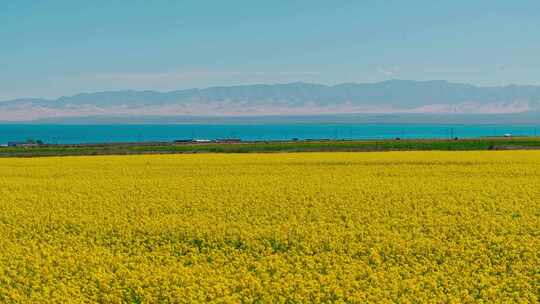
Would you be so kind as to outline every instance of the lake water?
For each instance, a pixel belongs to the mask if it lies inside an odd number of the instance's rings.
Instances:
[[[303,139],[386,139],[399,137],[404,138],[449,138],[453,137],[470,138],[485,136],[501,136],[505,134],[511,134],[515,136],[534,136],[540,133],[540,125],[452,125],[430,124],[259,124],[240,125],[228,124],[218,125],[214,124],[138,125],[53,125],[17,124],[5,124],[0,126],[0,144],[5,144],[10,141],[23,141],[29,139],[41,140],[47,143],[69,144],[78,143],[133,142],[144,141],[169,141],[185,139],[212,139],[239,138],[243,140],[289,140],[294,138]]]

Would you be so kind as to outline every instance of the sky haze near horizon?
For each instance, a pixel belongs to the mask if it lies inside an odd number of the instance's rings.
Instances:
[[[260,83],[309,82],[332,84],[347,82],[373,82],[391,79],[431,80],[438,79],[480,85],[540,84],[540,1],[530,0],[506,1],[391,1],[321,1],[317,0],[275,1],[126,1],[22,1],[5,1],[0,4],[0,100],[25,97],[42,97],[51,98],[85,92],[128,89],[165,91],[186,88]]]

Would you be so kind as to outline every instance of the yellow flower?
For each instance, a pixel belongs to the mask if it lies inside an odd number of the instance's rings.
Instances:
[[[418,152],[163,155],[6,159],[0,160],[0,303],[96,302],[101,303],[188,303],[199,302],[240,303],[361,303],[426,302],[449,303],[538,302],[538,266],[540,262],[540,151],[499,151],[495,152]]]

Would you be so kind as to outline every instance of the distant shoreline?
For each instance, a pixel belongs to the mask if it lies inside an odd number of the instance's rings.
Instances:
[[[180,140],[185,141],[198,139],[203,140],[238,139],[244,142],[286,141],[295,139],[300,141],[327,140],[368,141],[393,140],[397,138],[410,140],[417,139],[452,139],[456,137],[460,139],[470,139],[509,135],[516,137],[535,137],[540,135],[540,124],[475,124],[452,124],[436,123],[430,124],[382,123],[362,123],[358,122],[344,123],[266,123],[260,122],[249,124],[220,123],[208,124],[95,124],[86,125],[34,124],[12,124],[0,125],[0,145],[25,142],[31,140],[44,144],[61,144],[65,145],[78,144],[110,143],[114,144],[123,143],[139,143],[144,146],[147,142],[168,143]]]
[[[117,155],[162,154],[224,153],[278,153],[301,152],[368,152],[391,151],[470,151],[493,150],[535,150],[540,149],[540,137],[485,137],[473,139],[401,139],[369,140],[316,140],[282,141],[250,141],[192,142],[150,142],[142,143],[136,142],[57,145],[48,144],[10,147],[0,147],[0,157],[33,157],[68,156]]]
[[[218,115],[214,116],[181,115],[161,116],[154,116],[150,115],[144,116],[89,116],[49,118],[21,121],[0,121],[0,125],[124,125],[161,125],[224,124],[238,125],[267,124],[352,124],[444,124],[494,125],[498,124],[519,125],[540,125],[540,113],[527,112],[525,113],[501,114],[407,114],[403,113],[389,114],[362,114],[358,113],[342,114],[296,115],[257,115],[235,116]]]

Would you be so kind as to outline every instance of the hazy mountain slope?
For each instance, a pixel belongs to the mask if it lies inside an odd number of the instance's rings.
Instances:
[[[22,99],[0,102],[0,120],[6,121],[39,119],[53,117],[64,117],[98,115],[234,115],[320,114],[355,113],[457,113],[495,114],[532,112],[540,110],[540,86],[526,86],[482,87],[465,84],[450,83],[445,81],[421,81],[391,80],[379,83],[359,84],[351,83],[329,86],[316,84],[298,83],[267,85],[266,84],[181,90],[168,92],[142,91],[123,91],[88,93],[58,98],[54,100],[38,99]]]

